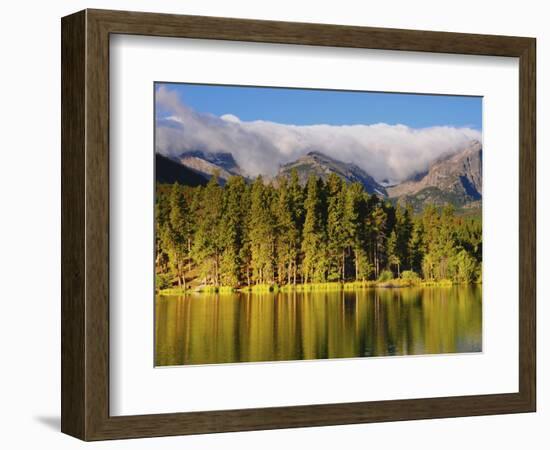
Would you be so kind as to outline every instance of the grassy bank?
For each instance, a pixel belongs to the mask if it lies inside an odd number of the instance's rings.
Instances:
[[[233,293],[238,291],[238,288],[230,286],[199,286],[201,287],[182,289],[184,288],[172,288],[156,290],[158,295],[183,295],[193,293],[216,294],[228,294]]]
[[[468,283],[457,283],[447,279],[435,281],[423,280],[416,278],[410,279],[397,278],[389,280],[363,281],[347,282],[343,283],[339,282],[311,283],[279,286],[276,284],[263,284],[243,287],[221,286],[217,287],[213,286],[203,286],[196,288],[189,288],[185,290],[181,288],[176,288],[162,289],[157,291],[157,295],[183,295],[193,293],[216,294],[230,294],[238,292],[249,293],[266,293],[289,292],[325,292],[373,288],[398,288],[421,287],[451,287],[455,285],[470,284]]]

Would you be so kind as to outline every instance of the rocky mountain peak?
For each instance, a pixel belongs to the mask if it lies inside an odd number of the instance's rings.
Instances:
[[[292,171],[296,170],[301,184],[305,185],[310,175],[314,175],[326,180],[331,173],[335,173],[348,183],[358,182],[363,185],[367,192],[381,196],[386,196],[386,188],[380,184],[370,175],[353,163],[347,163],[337,160],[318,151],[310,151],[305,155],[297,159],[282,166],[279,171],[279,176],[289,176]]]
[[[242,176],[243,174],[232,154],[228,152],[209,152],[198,150],[183,152],[177,159],[180,164],[197,172],[208,178],[212,176],[216,173],[222,185],[232,176]]]
[[[389,197],[397,198],[401,203],[422,203],[429,202],[437,204],[450,203],[462,205],[475,201],[481,200],[482,196],[482,145],[478,140],[473,140],[462,150],[433,162],[427,173],[419,179],[414,179],[388,188]]]

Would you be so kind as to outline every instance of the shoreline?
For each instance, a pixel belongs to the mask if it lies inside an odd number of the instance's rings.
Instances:
[[[257,285],[241,287],[221,286],[217,287],[213,286],[205,286],[185,289],[177,288],[155,290],[155,295],[160,296],[182,295],[195,294],[221,294],[250,293],[255,294],[268,293],[313,292],[319,292],[342,291],[360,289],[392,289],[415,288],[438,287],[448,287],[470,285],[481,285],[483,282],[463,283],[454,282],[450,280],[430,281],[416,281],[397,279],[385,281],[345,282],[310,283],[306,284],[287,285],[279,286],[275,284],[271,285]]]

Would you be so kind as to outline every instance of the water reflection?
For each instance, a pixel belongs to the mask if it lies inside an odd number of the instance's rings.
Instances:
[[[353,291],[273,293],[257,294],[242,293],[228,294],[194,294],[183,296],[159,296],[156,300],[156,366],[200,364],[360,357],[369,356],[406,355],[481,351],[482,315],[480,286],[455,286],[450,287],[388,289],[362,289]]]

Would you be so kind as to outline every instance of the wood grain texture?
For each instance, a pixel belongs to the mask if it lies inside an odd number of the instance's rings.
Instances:
[[[457,33],[350,26],[240,19],[133,12],[94,10],[88,10],[88,16],[99,21],[113,33],[155,36],[178,37],[305,45],[395,50],[501,56],[521,56],[529,38]]]
[[[533,38],[526,47],[520,58],[520,95],[519,116],[520,120],[519,145],[519,178],[520,182],[519,191],[519,301],[519,366],[520,374],[519,378],[520,392],[531,405],[534,411],[536,407],[536,42]]]
[[[83,436],[85,428],[84,413],[86,406],[84,397],[85,389],[84,381],[86,373],[84,357],[85,349],[85,316],[84,312],[85,292],[85,209],[84,205],[85,183],[85,63],[85,12],[80,12],[62,19],[62,47],[61,51],[62,65],[62,120],[61,139],[62,147],[61,170],[61,228],[62,232],[61,283],[62,298],[61,311],[62,317],[61,342],[62,364],[61,370],[62,402],[61,428],[63,432],[79,437]]]
[[[535,39],[528,38],[263,21],[114,11],[87,10],[62,19],[62,311],[62,431],[85,440],[94,440],[298,427],[522,412],[535,411],[536,400],[535,281],[536,232],[535,227],[535,139]],[[520,63],[520,236],[519,393],[503,394],[236,410],[113,417],[109,416],[109,37],[111,33],[342,47],[519,57]]]
[[[86,61],[86,171],[86,263],[87,267],[86,278],[86,366],[86,440],[108,420],[109,360],[109,166],[109,33],[101,28],[102,22],[94,19],[88,12],[87,17]]]

